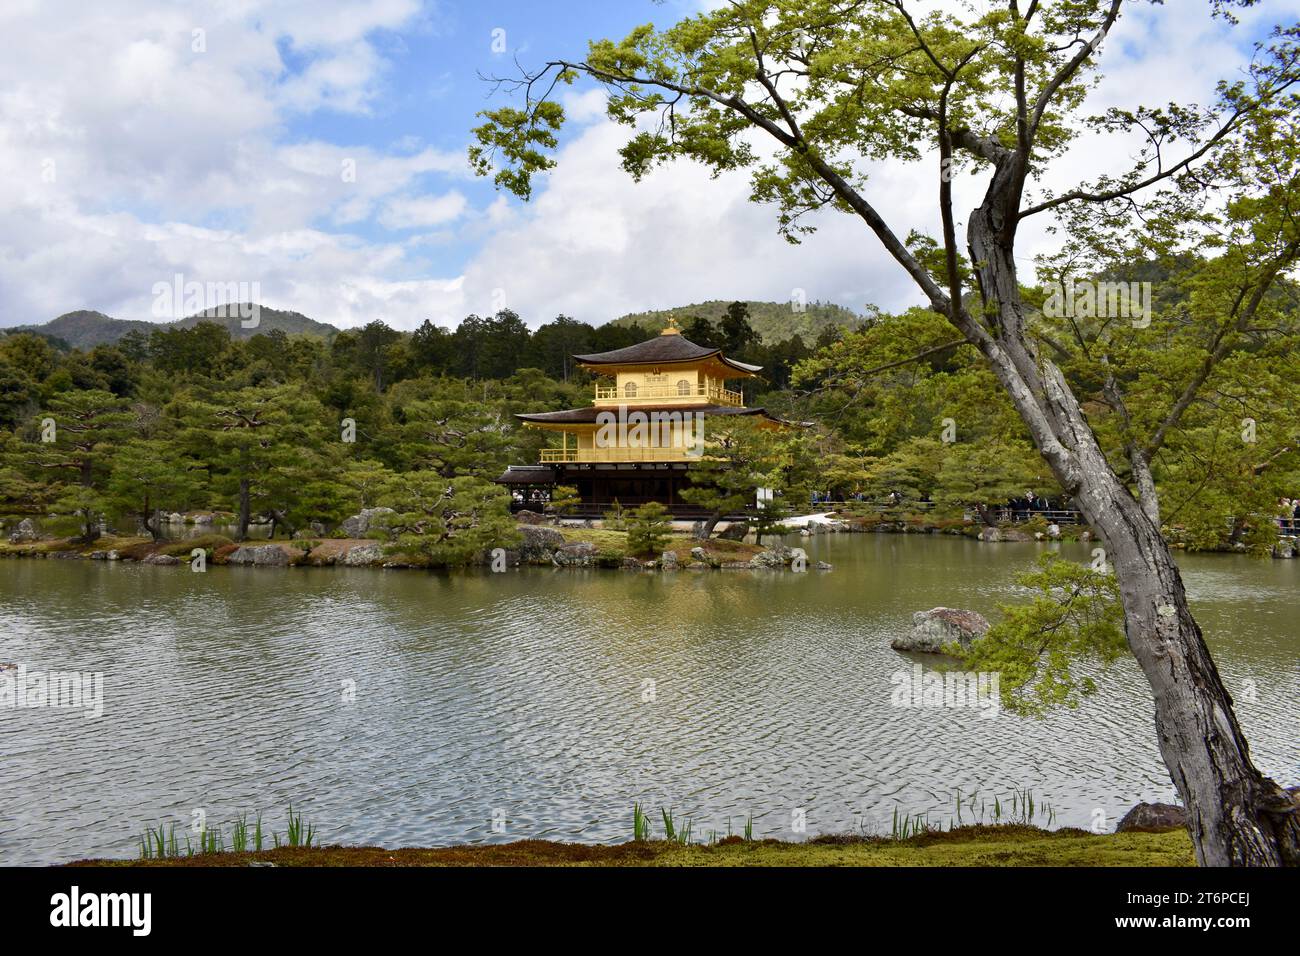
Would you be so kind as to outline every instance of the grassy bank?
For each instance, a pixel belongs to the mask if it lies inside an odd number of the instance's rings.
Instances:
[[[585,845],[529,840],[497,845],[395,850],[371,847],[284,847],[256,852],[231,852],[149,860],[87,860],[72,866],[248,866],[256,862],[284,867],[313,866],[398,867],[503,866],[1142,866],[1193,866],[1194,861],[1190,839],[1185,829],[1096,835],[1076,828],[1049,831],[1026,825],[965,826],[948,831],[925,833],[905,840],[825,837],[798,843],[772,840],[748,841],[733,837],[710,846],[639,840],[613,845]]]

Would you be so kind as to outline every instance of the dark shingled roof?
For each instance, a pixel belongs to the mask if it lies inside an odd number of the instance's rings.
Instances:
[[[493,482],[503,484],[553,484],[557,479],[556,471],[553,467],[545,465],[512,465],[498,478]]]
[[[665,364],[696,361],[714,356],[722,363],[744,373],[757,373],[762,367],[739,362],[722,356],[720,349],[712,349],[695,344],[679,334],[662,334],[637,344],[607,352],[572,356],[580,363],[592,365],[631,364]]]
[[[652,412],[663,412],[674,411],[707,415],[728,416],[737,415],[746,416],[759,415],[778,422],[783,421],[767,413],[763,407],[749,408],[711,404],[703,405],[630,405],[626,407],[631,411]],[[596,424],[598,415],[602,412],[616,413],[619,406],[589,407],[538,413],[516,413],[515,417],[521,421],[550,424]]]

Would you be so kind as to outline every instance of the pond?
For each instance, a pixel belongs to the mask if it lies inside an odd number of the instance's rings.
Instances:
[[[1109,829],[1134,802],[1175,796],[1155,743],[1149,690],[1127,657],[1099,678],[1100,692],[1077,710],[1035,720],[959,707],[898,708],[891,703],[895,675],[914,663],[888,646],[915,611],[946,604],[995,616],[997,603],[1015,599],[1013,576],[1049,544],[985,544],[946,536],[830,535],[796,541],[834,571],[648,573],[530,568],[504,573],[353,569],[175,568],[88,561],[0,561],[0,659],[37,671],[103,672],[103,716],[68,709],[0,707],[0,863],[42,864],[92,856],[135,856],[143,827],[174,822],[183,834],[201,810],[209,825],[225,827],[244,811],[282,832],[290,802],[327,842],[392,846],[514,840],[620,841],[630,837],[634,801],[649,809],[657,832],[661,805],[699,838],[740,831],[752,816],[754,835],[798,839],[823,832],[889,832],[896,811],[947,824],[959,792],[992,819],[993,800],[1032,790],[1042,825],[1088,827],[1101,815]],[[1261,769],[1288,785],[1300,782],[1296,729],[1300,722],[1300,562],[1194,554],[1181,559],[1195,607]],[[1086,546],[1060,545],[1074,560],[1089,560]]]

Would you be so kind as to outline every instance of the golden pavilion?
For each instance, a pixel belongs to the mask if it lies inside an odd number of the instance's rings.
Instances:
[[[700,346],[684,338],[671,318],[666,328],[656,337],[631,346],[602,353],[572,356],[578,364],[598,377],[592,405],[582,408],[515,415],[527,426],[558,433],[559,446],[541,449],[539,464],[511,466],[496,481],[514,491],[516,508],[539,508],[549,501],[555,485],[576,486],[581,503],[576,513],[590,517],[604,513],[616,502],[629,507],[656,500],[668,507],[676,517],[689,517],[699,510],[682,501],[678,492],[690,483],[691,462],[700,458],[706,441],[706,420],[723,416],[755,416],[771,428],[786,424],[759,407],[745,408],[741,392],[728,387],[728,383],[757,376],[762,368],[725,357],[720,349]]]

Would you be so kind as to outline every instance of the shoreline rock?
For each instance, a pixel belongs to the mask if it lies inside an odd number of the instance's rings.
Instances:
[[[1115,833],[1135,831],[1175,829],[1186,826],[1186,812],[1182,806],[1172,804],[1140,802],[1130,809],[1117,824]]]

